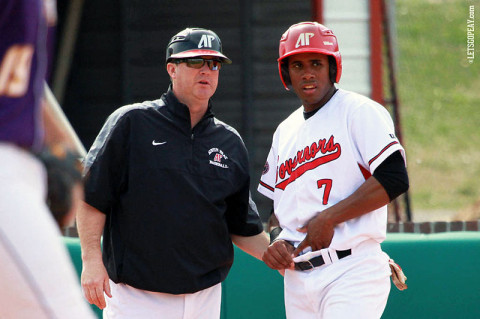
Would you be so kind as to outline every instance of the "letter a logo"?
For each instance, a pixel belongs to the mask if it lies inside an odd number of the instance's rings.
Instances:
[[[207,35],[203,34],[198,45],[198,48],[207,47],[212,47],[212,40],[216,38],[215,37],[211,35]]]
[[[313,37],[314,35],[314,33],[301,33],[298,38],[296,43],[295,48],[297,48],[301,46],[306,46],[310,45],[309,39]]]

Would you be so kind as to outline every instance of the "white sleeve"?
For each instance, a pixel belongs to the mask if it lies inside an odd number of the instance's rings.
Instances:
[[[274,196],[274,191],[275,187],[277,166],[277,161],[278,157],[275,149],[275,145],[276,133],[274,139],[263,170],[257,190],[262,194],[267,197],[273,200]]]
[[[404,150],[395,134],[395,128],[391,117],[389,113],[384,107],[377,103],[366,103],[355,111],[352,115],[350,123],[350,132],[354,144],[361,160],[361,164],[373,174],[376,168],[389,156],[396,151],[400,150],[406,162]]]

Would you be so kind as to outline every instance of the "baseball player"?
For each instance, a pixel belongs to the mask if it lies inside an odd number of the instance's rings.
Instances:
[[[61,239],[59,228],[46,204],[47,182],[45,168],[35,154],[54,140],[68,144],[67,140],[59,139],[59,136],[52,137],[53,132],[63,131],[62,123],[52,120],[50,110],[42,101],[46,67],[46,47],[47,13],[41,0],[0,0],[0,211],[0,318],[38,318],[42,319],[59,318],[94,318],[93,314],[83,298],[76,274],[67,251]],[[61,217],[61,223],[66,221]]]
[[[104,309],[104,318],[135,318],[210,319],[220,317],[221,283],[226,277],[233,262],[233,243],[260,260],[269,242],[253,202],[249,198],[249,168],[247,151],[238,133],[231,127],[214,117],[210,99],[216,90],[221,66],[232,62],[222,52],[221,40],[213,31],[199,28],[187,28],[172,37],[166,51],[166,68],[171,80],[169,90],[157,100],[121,107],[109,117],[86,157],[85,204],[77,216],[78,228],[82,247],[83,269],[81,281],[88,301]],[[103,262],[100,240],[103,232]]]
[[[286,317],[295,319],[314,318],[380,318],[385,307],[390,289],[390,269],[387,255],[381,251],[380,243],[386,238],[387,204],[409,188],[404,150],[397,139],[391,117],[384,107],[364,96],[334,87],[341,77],[342,65],[337,40],[332,30],[316,22],[303,22],[291,26],[281,37],[278,63],[281,80],[287,89],[291,87],[302,102],[301,106],[279,125],[274,134],[272,144],[258,188],[259,192],[273,200],[273,211],[280,227],[271,231],[272,242],[262,259],[271,268],[284,271]]]

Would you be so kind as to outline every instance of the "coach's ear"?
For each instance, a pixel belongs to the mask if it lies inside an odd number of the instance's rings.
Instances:
[[[176,69],[178,65],[174,63],[169,63],[166,65],[167,71],[171,79],[174,79],[176,76]]]

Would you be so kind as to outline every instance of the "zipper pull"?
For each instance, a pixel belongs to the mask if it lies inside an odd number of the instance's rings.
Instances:
[[[192,133],[191,136],[191,140],[194,140],[194,133]]]

